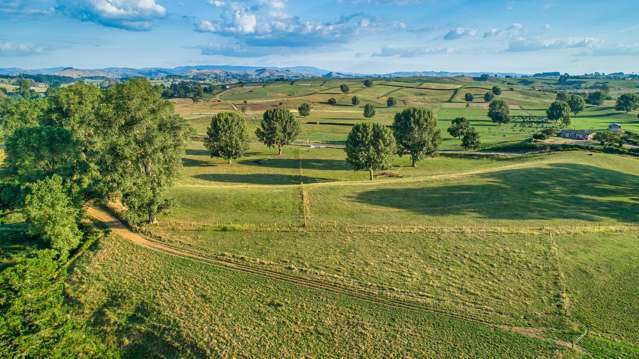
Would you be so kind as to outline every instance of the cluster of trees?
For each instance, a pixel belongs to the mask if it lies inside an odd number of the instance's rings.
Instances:
[[[222,112],[213,117],[204,140],[204,144],[212,157],[219,157],[227,160],[229,164],[244,156],[249,147],[249,136],[245,118],[234,112]],[[282,108],[265,110],[261,123],[256,132],[257,138],[270,148],[275,147],[278,151],[278,155],[281,155],[283,147],[292,143],[301,132],[301,124],[289,110]]]
[[[99,236],[99,232],[81,223],[82,207],[93,201],[119,200],[126,209],[125,216],[133,224],[155,221],[155,216],[169,205],[164,192],[177,175],[188,136],[190,131],[185,121],[175,114],[172,105],[161,97],[161,90],[143,79],[133,79],[104,90],[82,83],[55,89],[44,99],[17,99],[0,107],[0,126],[6,149],[5,164],[8,172],[0,184],[0,212],[21,213],[25,221],[24,229],[18,236],[40,240],[45,248],[17,260],[15,265],[3,270],[0,276],[0,305],[3,315],[0,319],[0,356],[49,357],[68,357],[85,356],[108,357],[114,354],[71,319],[64,304],[63,287],[69,257],[84,243]]]
[[[615,108],[618,111],[630,112],[639,109],[639,95],[630,93],[628,94],[624,94],[620,96],[617,100]]]
[[[127,208],[126,217],[133,224],[155,221],[156,215],[168,206],[165,191],[177,175],[181,162],[181,157],[190,131],[185,121],[175,114],[172,105],[161,97],[160,90],[143,79],[133,79],[104,90],[82,83],[56,89],[45,99],[30,100],[3,106],[0,113],[0,128],[5,139],[7,168],[13,176],[14,186],[20,188],[20,194],[11,204],[31,214],[34,231],[46,238],[49,227],[68,213],[77,213],[84,203],[94,200],[118,199]],[[55,202],[71,205],[73,210],[65,211],[61,208],[42,217],[36,215],[35,204],[46,200],[28,201],[29,196],[39,195],[37,189],[42,189],[41,193],[56,194]],[[66,237],[62,243],[75,243],[77,231],[73,230],[71,222],[60,222],[72,229],[62,231]]]
[[[189,98],[196,102],[200,101],[204,98],[205,94],[211,94],[214,90],[214,86],[204,86],[198,82],[190,81],[182,81],[178,83],[173,83],[168,87],[164,87],[162,93],[162,97],[167,99],[174,98]]]
[[[461,139],[461,143],[463,148],[467,150],[477,150],[480,146],[480,136],[477,130],[471,126],[469,121],[463,117],[458,117],[451,121],[451,125],[448,129],[448,133],[455,138]]]
[[[410,155],[412,166],[416,166],[417,162],[425,156],[434,154],[441,140],[440,131],[437,127],[437,121],[431,110],[420,108],[408,108],[396,114],[392,129],[377,123],[364,123],[355,125],[347,137],[345,150],[348,163],[356,170],[367,170],[372,181],[374,177],[374,171],[389,168],[392,164],[393,155]]]

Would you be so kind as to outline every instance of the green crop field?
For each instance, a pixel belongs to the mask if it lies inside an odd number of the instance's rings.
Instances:
[[[547,79],[497,79],[485,82],[459,77],[376,80],[374,87],[364,87],[359,79],[305,80],[234,86],[202,102],[173,100],[177,112],[188,120],[195,132],[184,155],[180,177],[171,188],[172,208],[154,223],[136,229],[145,235],[145,242],[120,237],[115,233],[97,243],[74,264],[65,291],[74,314],[90,324],[90,329],[130,357],[149,357],[158,352],[164,357],[344,357],[586,358],[591,357],[639,358],[639,157],[605,152],[594,142],[560,151],[503,151],[510,146],[522,145],[540,128],[514,123],[498,125],[490,121],[482,95],[498,84],[513,116],[542,116],[559,91],[568,90]],[[354,172],[345,160],[344,143],[354,123],[373,122],[391,125],[396,113],[409,106],[424,106],[435,112],[442,135],[441,153],[411,166],[410,157],[395,157],[391,168],[378,172],[371,182],[366,171]],[[215,112],[236,111],[246,116],[250,134],[248,154],[233,163],[210,157],[201,140]],[[300,117],[302,134],[280,154],[260,143],[254,133],[266,108],[287,107],[297,115],[297,107],[306,101],[313,107],[310,116]],[[604,130],[614,121],[630,132],[639,132],[638,114],[617,112],[611,99],[601,106],[590,106],[573,118],[570,128]],[[446,133],[452,119],[465,116],[481,137],[481,150],[464,154],[459,140]],[[636,91],[636,81],[609,81],[611,95]],[[371,119],[362,118],[364,104],[375,104],[377,115]],[[389,95],[398,99],[396,107],[385,106]],[[463,94],[473,93],[476,99],[467,106]],[[579,86],[586,90],[595,83],[584,80]],[[351,106],[351,96],[359,96],[360,105]],[[347,84],[351,91],[342,94],[339,84]],[[328,105],[329,98],[335,98],[338,105]]]

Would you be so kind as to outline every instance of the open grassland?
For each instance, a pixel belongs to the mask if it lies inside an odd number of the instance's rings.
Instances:
[[[456,319],[443,315],[388,306],[333,293],[303,288],[257,276],[232,272],[189,260],[154,253],[114,237],[103,244],[93,257],[87,257],[75,270],[70,284],[75,304],[82,316],[93,323],[95,329],[124,350],[125,355],[138,357],[160,352],[167,357],[239,356],[282,357],[316,356],[383,357],[396,356],[419,357],[515,357],[526,358],[549,357],[577,357],[577,353],[548,341],[531,338],[482,324]]]
[[[115,237],[105,241],[77,265],[68,289],[80,316],[90,320],[94,328],[134,357],[160,351],[169,357],[327,357],[609,357],[626,358],[639,357],[639,323],[631,313],[638,313],[639,160],[635,157],[580,151],[528,154],[490,154],[491,148],[522,142],[538,129],[512,124],[497,126],[486,117],[487,107],[480,97],[497,83],[515,115],[543,116],[557,89],[556,81],[505,79],[485,83],[466,78],[377,80],[374,87],[364,88],[359,80],[310,80],[234,86],[208,101],[174,100],[177,111],[190,120],[197,136],[205,135],[212,114],[222,111],[244,111],[251,134],[249,154],[231,164],[209,156],[198,137],[193,138],[183,159],[183,173],[169,194],[174,200],[173,210],[159,218],[159,223],[141,228],[155,246],[139,247]],[[394,159],[393,167],[377,173],[376,181],[367,181],[368,173],[352,171],[345,161],[343,143],[353,124],[363,121],[362,108],[367,102],[378,106],[374,121],[391,125],[394,114],[406,106],[426,106],[436,111],[443,139],[441,150],[460,150],[459,141],[445,133],[452,119],[464,115],[480,133],[484,153],[464,154],[448,152],[420,161],[414,169],[406,157]],[[281,155],[259,143],[253,134],[265,109],[282,106],[295,110],[303,101],[312,103],[313,113],[302,120],[302,133],[294,145],[286,147]],[[620,122],[625,129],[639,132],[637,115],[616,112],[609,101],[603,106],[591,106],[574,118],[571,129],[605,129],[610,122]],[[631,83],[611,82],[611,94],[634,91]],[[575,350],[565,347],[588,329],[588,333]],[[469,91],[477,97],[468,107],[462,97]],[[397,107],[386,108],[387,97],[398,97]],[[348,83],[351,93],[342,94],[338,85]],[[360,106],[350,105],[353,94],[361,98]],[[338,106],[327,105],[328,98],[337,98]],[[595,82],[584,81],[580,86],[594,86]]]

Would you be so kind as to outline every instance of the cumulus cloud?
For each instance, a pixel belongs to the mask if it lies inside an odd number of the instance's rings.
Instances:
[[[418,48],[416,47],[402,48],[384,47],[373,53],[372,56],[377,57],[394,57],[411,58],[432,55],[444,55],[456,53],[454,49],[445,47],[441,48]]]
[[[447,40],[455,40],[467,37],[473,37],[477,35],[477,30],[463,27],[458,27],[456,28],[451,30],[445,34],[444,39]]]
[[[128,30],[141,31],[150,30],[152,26],[153,20],[166,16],[166,9],[154,0],[58,0],[57,10],[63,13],[81,20],[100,24],[106,26]]]
[[[44,49],[40,47],[37,47],[31,44],[26,43],[4,42],[0,42],[0,56],[23,56],[40,54],[44,53]]]
[[[510,42],[507,51],[510,52],[524,52],[548,50],[569,49],[588,48],[592,48],[601,44],[601,40],[594,38],[582,38],[560,39],[521,38],[517,38]]]
[[[514,23],[509,26],[503,29],[493,28],[485,32],[483,36],[484,38],[499,37],[505,36],[506,37],[511,37],[516,36],[522,34],[524,30],[524,26],[519,23]]]
[[[349,41],[356,34],[371,29],[374,20],[362,14],[355,14],[348,16],[344,16],[333,22],[320,22],[300,19],[300,17],[287,15],[286,4],[283,0],[261,0],[232,2],[214,1],[210,3],[221,11],[219,18],[214,20],[208,19],[201,19],[195,22],[195,31],[213,33],[235,39],[246,45],[260,47],[308,47],[325,45],[335,41],[341,43]]]

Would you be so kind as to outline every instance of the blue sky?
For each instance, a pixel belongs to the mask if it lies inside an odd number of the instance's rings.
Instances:
[[[336,71],[361,72],[383,72],[423,70],[521,72],[559,71],[573,73],[595,72],[639,72],[639,19],[636,0],[600,1],[578,0],[305,0],[29,0],[0,0],[0,67],[33,68],[63,66],[86,68],[120,66],[137,67],[221,64],[267,66],[315,66]]]

